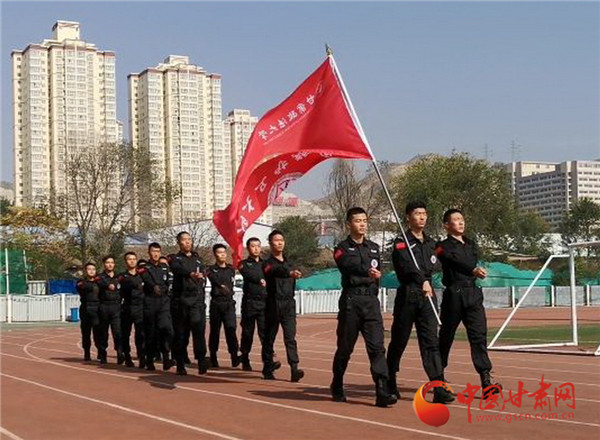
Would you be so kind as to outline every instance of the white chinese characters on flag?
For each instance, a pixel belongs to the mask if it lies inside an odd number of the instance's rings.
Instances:
[[[339,79],[336,75],[333,58],[329,57],[282,103],[265,114],[257,124],[250,139],[237,175],[230,205],[225,209],[214,213],[213,222],[220,233],[233,249],[234,265],[238,264],[242,255],[244,234],[249,227],[280,194],[293,182],[319,163],[329,158],[365,159],[372,160],[372,154],[362,138],[351,115]]]

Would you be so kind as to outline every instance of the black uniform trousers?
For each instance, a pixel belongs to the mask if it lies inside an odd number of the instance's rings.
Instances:
[[[236,331],[235,300],[228,298],[217,299],[213,298],[210,303],[209,318],[210,325],[209,342],[209,349],[212,356],[218,351],[221,325],[223,324],[228,351],[233,356],[238,354],[239,346]]]
[[[280,325],[283,331],[284,344],[286,348],[287,361],[292,369],[296,368],[299,362],[296,337],[296,302],[294,297],[289,298],[267,299],[265,313],[265,334],[264,343],[262,347],[263,374],[272,372],[274,360],[274,345]]]
[[[257,329],[258,336],[262,347],[264,345],[265,331],[265,322],[266,300],[263,298],[249,298],[243,297],[241,311],[241,326],[242,330],[241,335],[241,342],[240,346],[243,359],[247,361],[252,348],[255,328]]]
[[[461,321],[465,326],[470,347],[472,360],[476,370],[480,374],[491,371],[492,365],[487,352],[487,324],[483,300],[483,293],[480,287],[449,287],[444,292],[441,305],[441,318],[442,324],[439,334],[440,351],[443,369],[447,367],[450,349],[454,339],[456,330]]]
[[[207,350],[205,337],[206,319],[206,308],[204,296],[198,296],[194,296],[180,297],[172,299],[171,306],[173,317],[173,324],[175,333],[174,350],[176,360],[179,365],[183,365],[187,356],[187,349],[189,342],[189,336],[191,332],[194,355],[195,359],[201,361],[206,357]]]
[[[164,295],[162,296],[145,296],[144,301],[144,318],[143,316],[146,356],[148,361],[153,362],[158,350],[163,352],[161,353],[168,356],[171,349],[174,333],[170,308],[170,300],[168,296]]]
[[[388,378],[388,370],[385,357],[383,320],[378,296],[365,294],[361,295],[348,294],[343,292],[339,302],[339,306],[337,330],[337,348],[333,362],[333,381],[338,384],[343,383],[343,376],[345,372],[360,331],[365,341],[366,348],[370,363],[370,370],[374,381]]]
[[[106,354],[108,348],[109,328],[112,334],[114,349],[118,352],[122,352],[122,342],[121,319],[121,306],[120,301],[111,301],[107,302],[101,302],[99,306],[100,331],[101,337],[101,342],[100,353]]]
[[[144,355],[144,338],[143,315],[143,304],[123,305],[121,312],[121,319],[122,335],[123,339],[122,344],[123,354],[131,354],[131,348],[130,339],[132,328],[135,332],[134,340],[138,359],[142,359]]]
[[[415,324],[422,363],[429,380],[441,380],[443,376],[443,370],[440,356],[437,323],[431,304],[421,289],[414,289],[403,287],[398,289],[394,305],[393,320],[391,331],[391,340],[388,347],[387,361],[390,377],[398,373],[400,360],[409,341],[413,325]],[[434,295],[432,299],[436,306],[437,300]]]
[[[99,353],[102,346],[101,342],[102,338],[100,330],[99,309],[99,304],[97,303],[85,304],[81,304],[79,309],[80,313],[80,326],[82,337],[82,349],[87,352],[91,349],[92,337],[93,336],[95,346]]]

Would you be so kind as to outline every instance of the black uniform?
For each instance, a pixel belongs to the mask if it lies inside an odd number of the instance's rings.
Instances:
[[[228,350],[233,360],[238,357],[239,346],[236,334],[235,302],[233,298],[234,290],[235,269],[230,264],[224,267],[214,264],[207,269],[207,275],[211,283],[211,298],[209,316],[210,325],[209,342],[209,347],[211,359],[215,360],[218,349],[221,324],[223,324]]]
[[[333,363],[333,375],[332,390],[341,391],[343,384],[343,377],[358,337],[359,331],[363,336],[371,366],[371,374],[373,379],[377,384],[388,379],[388,370],[385,357],[383,320],[378,296],[379,290],[378,280],[369,277],[368,272],[371,267],[380,270],[380,253],[379,246],[375,243],[366,239],[359,245],[349,236],[345,240],[339,243],[334,252],[334,258],[341,273],[342,293],[339,302],[337,333],[337,348]]]
[[[106,358],[106,354],[108,346],[108,340],[109,326],[112,334],[114,347],[119,359],[122,355],[122,347],[121,316],[120,318],[122,300],[120,290],[121,286],[117,275],[110,276],[105,271],[98,276],[99,296],[100,301],[99,310],[101,341],[102,345],[100,351],[100,356]]]
[[[456,330],[461,321],[465,326],[471,350],[471,357],[476,370],[482,377],[491,371],[492,365],[487,352],[487,325],[485,312],[483,304],[483,293],[481,288],[475,285],[476,278],[472,272],[477,267],[478,253],[476,245],[473,241],[463,237],[464,244],[455,238],[450,236],[448,238],[438,243],[435,250],[437,256],[442,263],[443,273],[443,283],[446,287],[441,304],[441,318],[442,324],[439,335],[441,357],[443,368],[447,367],[450,348],[453,342]]]
[[[135,343],[138,359],[144,359],[144,333],[143,324],[144,302],[143,282],[140,274],[136,273],[132,275],[130,272],[126,271],[119,276],[119,280],[121,285],[121,293],[123,300],[121,311],[121,321],[123,340],[122,344],[123,352],[126,358],[130,358],[131,349],[130,342],[130,338],[132,327],[135,329]]]
[[[292,370],[292,374],[298,370],[299,361],[296,338],[296,323],[295,278],[291,277],[290,273],[293,269],[286,259],[282,261],[271,255],[263,264],[263,272],[265,277],[267,294],[265,313],[265,337],[262,349],[263,374],[267,376],[273,373],[274,367],[274,345],[280,324],[281,325],[286,349],[287,360]]]
[[[170,310],[170,299],[168,295],[169,267],[163,263],[154,263],[150,261],[142,268],[138,269],[138,273],[141,275],[143,283],[144,299],[144,333],[146,341],[146,354],[147,364],[151,366],[155,358],[159,337],[161,344],[161,349],[164,359],[168,359],[173,339],[173,328]]]
[[[174,343],[176,360],[179,368],[184,366],[187,355],[187,348],[189,341],[189,334],[192,333],[194,356],[199,362],[203,362],[207,352],[205,336],[206,318],[205,289],[205,278],[195,279],[189,275],[193,272],[198,272],[204,274],[205,267],[197,253],[192,252],[189,256],[182,252],[178,252],[171,260],[171,268],[173,275],[173,283],[171,309],[173,314],[173,323],[175,331],[175,339]]]
[[[241,312],[241,325],[242,329],[241,346],[242,362],[249,363],[249,354],[251,350],[253,342],[254,331],[256,326],[261,346],[264,345],[265,329],[265,314],[267,293],[266,288],[260,282],[265,280],[262,268],[263,262],[259,257],[258,261],[249,256],[248,258],[240,263],[239,270],[244,279],[243,288],[243,294]]]
[[[393,314],[394,318],[391,331],[391,339],[388,349],[387,360],[391,387],[395,389],[395,377],[398,370],[400,360],[409,340],[413,325],[415,323],[422,362],[429,380],[443,380],[443,372],[440,355],[437,331],[437,322],[434,312],[428,299],[423,292],[423,285],[425,281],[432,283],[432,276],[437,260],[434,252],[435,248],[435,241],[424,234],[423,241],[416,238],[411,231],[407,231],[408,244],[401,238],[395,239],[392,255],[393,264],[400,286],[397,291]],[[419,266],[419,271],[414,263],[407,246],[410,246]],[[437,307],[437,301],[434,294],[433,301]]]
[[[82,337],[82,347],[84,351],[85,360],[90,360],[91,338],[93,333],[94,343],[99,354],[102,346],[101,341],[99,314],[99,287],[96,282],[98,278],[97,276],[94,280],[84,279],[77,282],[76,287],[80,297],[80,326]]]

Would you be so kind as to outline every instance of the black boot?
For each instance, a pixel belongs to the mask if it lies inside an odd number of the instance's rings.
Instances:
[[[266,380],[274,380],[276,379],[274,375],[272,370],[265,370],[267,371],[263,371],[263,379]]]
[[[334,378],[330,386],[330,390],[333,402],[346,402],[347,400],[344,392],[343,385],[343,379],[334,377]]]
[[[390,405],[393,405],[397,403],[397,397],[389,393],[387,386],[387,378],[379,378],[376,382],[376,401],[375,405],[378,407],[386,407]]]
[[[275,361],[272,366],[272,371],[275,371],[279,369],[280,367],[281,369],[281,362],[277,361]]]
[[[219,368],[219,365],[217,355],[216,353],[211,353],[210,355],[210,359],[211,367],[214,368]]]
[[[87,349],[85,350],[84,351],[84,361],[91,361],[91,356],[90,351],[91,350]]]
[[[397,386],[397,381],[395,373],[388,378],[387,385],[389,394],[395,396],[396,400],[400,399],[400,393]]]
[[[156,369],[156,368],[154,364],[154,356],[147,356],[147,359],[145,365],[147,370],[150,371],[155,371]]]
[[[139,363],[138,368],[140,369],[144,369],[146,366],[146,361],[145,356],[140,356],[139,359]]]
[[[232,368],[235,368],[239,366],[241,362],[241,357],[236,354],[231,354],[231,364]]]
[[[181,364],[179,363],[177,364],[176,373],[177,375],[181,375],[182,376],[187,375],[187,370],[186,372],[185,364]]]
[[[208,370],[209,366],[209,360],[205,357],[198,361],[198,373],[201,374],[206,374]]]
[[[253,371],[252,366],[251,366],[248,354],[244,354],[241,356],[241,360],[242,366],[243,371]]]
[[[99,356],[100,364],[107,364],[107,354],[106,352],[102,352],[97,356]]]
[[[304,376],[304,371],[300,369],[298,369],[297,365],[292,365],[291,368],[291,382],[299,382]]]
[[[163,370],[166,371],[168,370],[175,365],[175,361],[171,360],[167,351],[163,355]]]
[[[124,356],[124,361],[126,366],[131,368],[135,366],[133,362],[130,354],[129,353],[125,353]]]
[[[121,350],[117,350],[117,363],[118,365],[122,365],[124,363],[125,359],[125,358]]]
[[[494,383],[491,375],[490,371],[486,371],[480,374],[482,388],[482,399],[487,399],[491,395],[500,393],[502,389],[502,385],[499,383]]]
[[[190,365],[192,363],[188,355],[186,355],[185,358],[184,362],[186,365]]]
[[[441,387],[436,387],[434,388],[434,392],[433,403],[437,403],[446,404],[453,402],[455,399],[454,395],[448,390],[446,388],[439,386]]]

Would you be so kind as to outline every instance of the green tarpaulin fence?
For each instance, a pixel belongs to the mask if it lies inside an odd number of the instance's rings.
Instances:
[[[527,287],[536,276],[537,271],[531,270],[520,270],[508,264],[494,262],[492,263],[482,263],[488,272],[488,278],[479,281],[479,285],[483,287]],[[297,289],[304,290],[324,290],[341,289],[341,278],[338,269],[326,269],[306,278],[298,280],[297,285]],[[389,272],[382,277],[381,286],[387,288],[397,288],[399,283],[394,272]],[[552,285],[553,272],[547,268],[542,274],[536,285],[540,287],[547,287]],[[434,288],[439,289],[443,288],[441,281],[441,273],[436,273],[433,278]]]
[[[14,250],[8,249],[8,262],[9,282],[10,294],[27,294],[26,272],[25,259],[22,250]],[[5,248],[0,248],[0,294],[7,294],[7,279],[6,275],[7,255]]]

